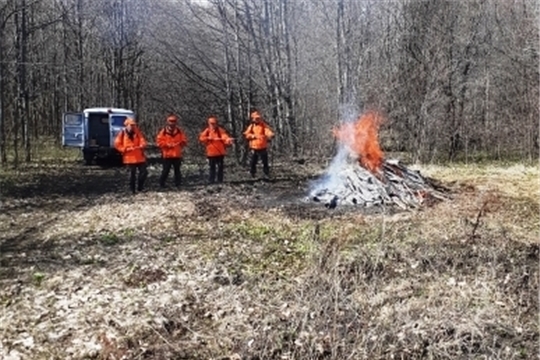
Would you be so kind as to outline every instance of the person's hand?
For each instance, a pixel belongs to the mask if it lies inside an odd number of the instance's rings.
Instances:
[[[131,146],[129,147],[128,147],[125,149],[127,153],[128,152],[132,151],[136,148],[132,146]]]

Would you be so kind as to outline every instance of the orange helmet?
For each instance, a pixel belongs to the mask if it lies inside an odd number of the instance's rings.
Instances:
[[[127,118],[126,118],[124,122],[124,126],[132,125],[136,125],[136,123],[134,119],[129,117]]]
[[[175,115],[172,115],[168,116],[166,120],[167,120],[167,123],[172,124],[176,124],[178,120],[178,117]]]

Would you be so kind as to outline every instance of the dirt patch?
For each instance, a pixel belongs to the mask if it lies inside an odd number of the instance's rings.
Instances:
[[[536,354],[538,301],[538,204],[529,196],[530,188],[518,185],[522,175],[500,169],[496,186],[487,178],[476,179],[469,168],[462,178],[443,168],[430,170],[432,177],[440,177],[457,192],[454,199],[415,211],[399,212],[382,208],[364,209],[340,207],[332,209],[303,200],[312,175],[302,169],[288,170],[283,166],[271,182],[252,181],[242,168],[230,169],[224,185],[207,186],[199,175],[187,172],[183,188],[160,191],[156,185],[158,173],[150,172],[148,192],[133,196],[126,191],[125,177],[119,177],[116,169],[95,169],[100,181],[87,179],[92,169],[58,169],[58,182],[49,179],[41,190],[35,184],[40,175],[30,172],[3,194],[0,218],[0,325],[3,337],[0,343],[0,358],[116,359],[120,357],[154,359],[183,358],[253,359],[432,358],[530,358]],[[69,182],[80,185],[78,191],[46,187]],[[513,190],[503,185],[507,175]],[[24,189],[35,189],[22,197]]]
[[[80,210],[67,212],[63,218],[48,226],[41,236],[45,239],[50,239],[68,234],[72,236],[78,234],[111,232],[116,233],[128,230],[136,232],[150,232],[154,233],[170,231],[178,227],[178,219],[195,213],[195,208],[188,193],[179,192],[167,194],[159,193],[147,194],[141,194],[134,197],[116,197],[104,198],[90,206]]]

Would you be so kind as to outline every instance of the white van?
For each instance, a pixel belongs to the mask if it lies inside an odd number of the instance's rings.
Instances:
[[[85,164],[90,165],[96,159],[119,160],[121,155],[114,148],[114,141],[116,136],[124,127],[124,122],[127,117],[135,118],[135,113],[130,110],[119,108],[113,108],[98,107],[85,109],[79,113],[63,113],[63,122],[62,145],[65,147],[73,147],[80,148],[83,153]]]

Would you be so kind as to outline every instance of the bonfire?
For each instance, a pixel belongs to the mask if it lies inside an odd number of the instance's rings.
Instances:
[[[323,176],[314,183],[310,196],[311,200],[324,203],[327,208],[334,208],[338,205],[353,205],[366,207],[392,205],[403,209],[415,208],[447,198],[444,188],[438,185],[431,179],[423,177],[419,172],[409,169],[397,159],[385,159],[384,154],[379,144],[378,134],[383,118],[378,112],[371,110],[361,115],[356,121],[343,123],[332,131],[339,145],[337,154]]]

